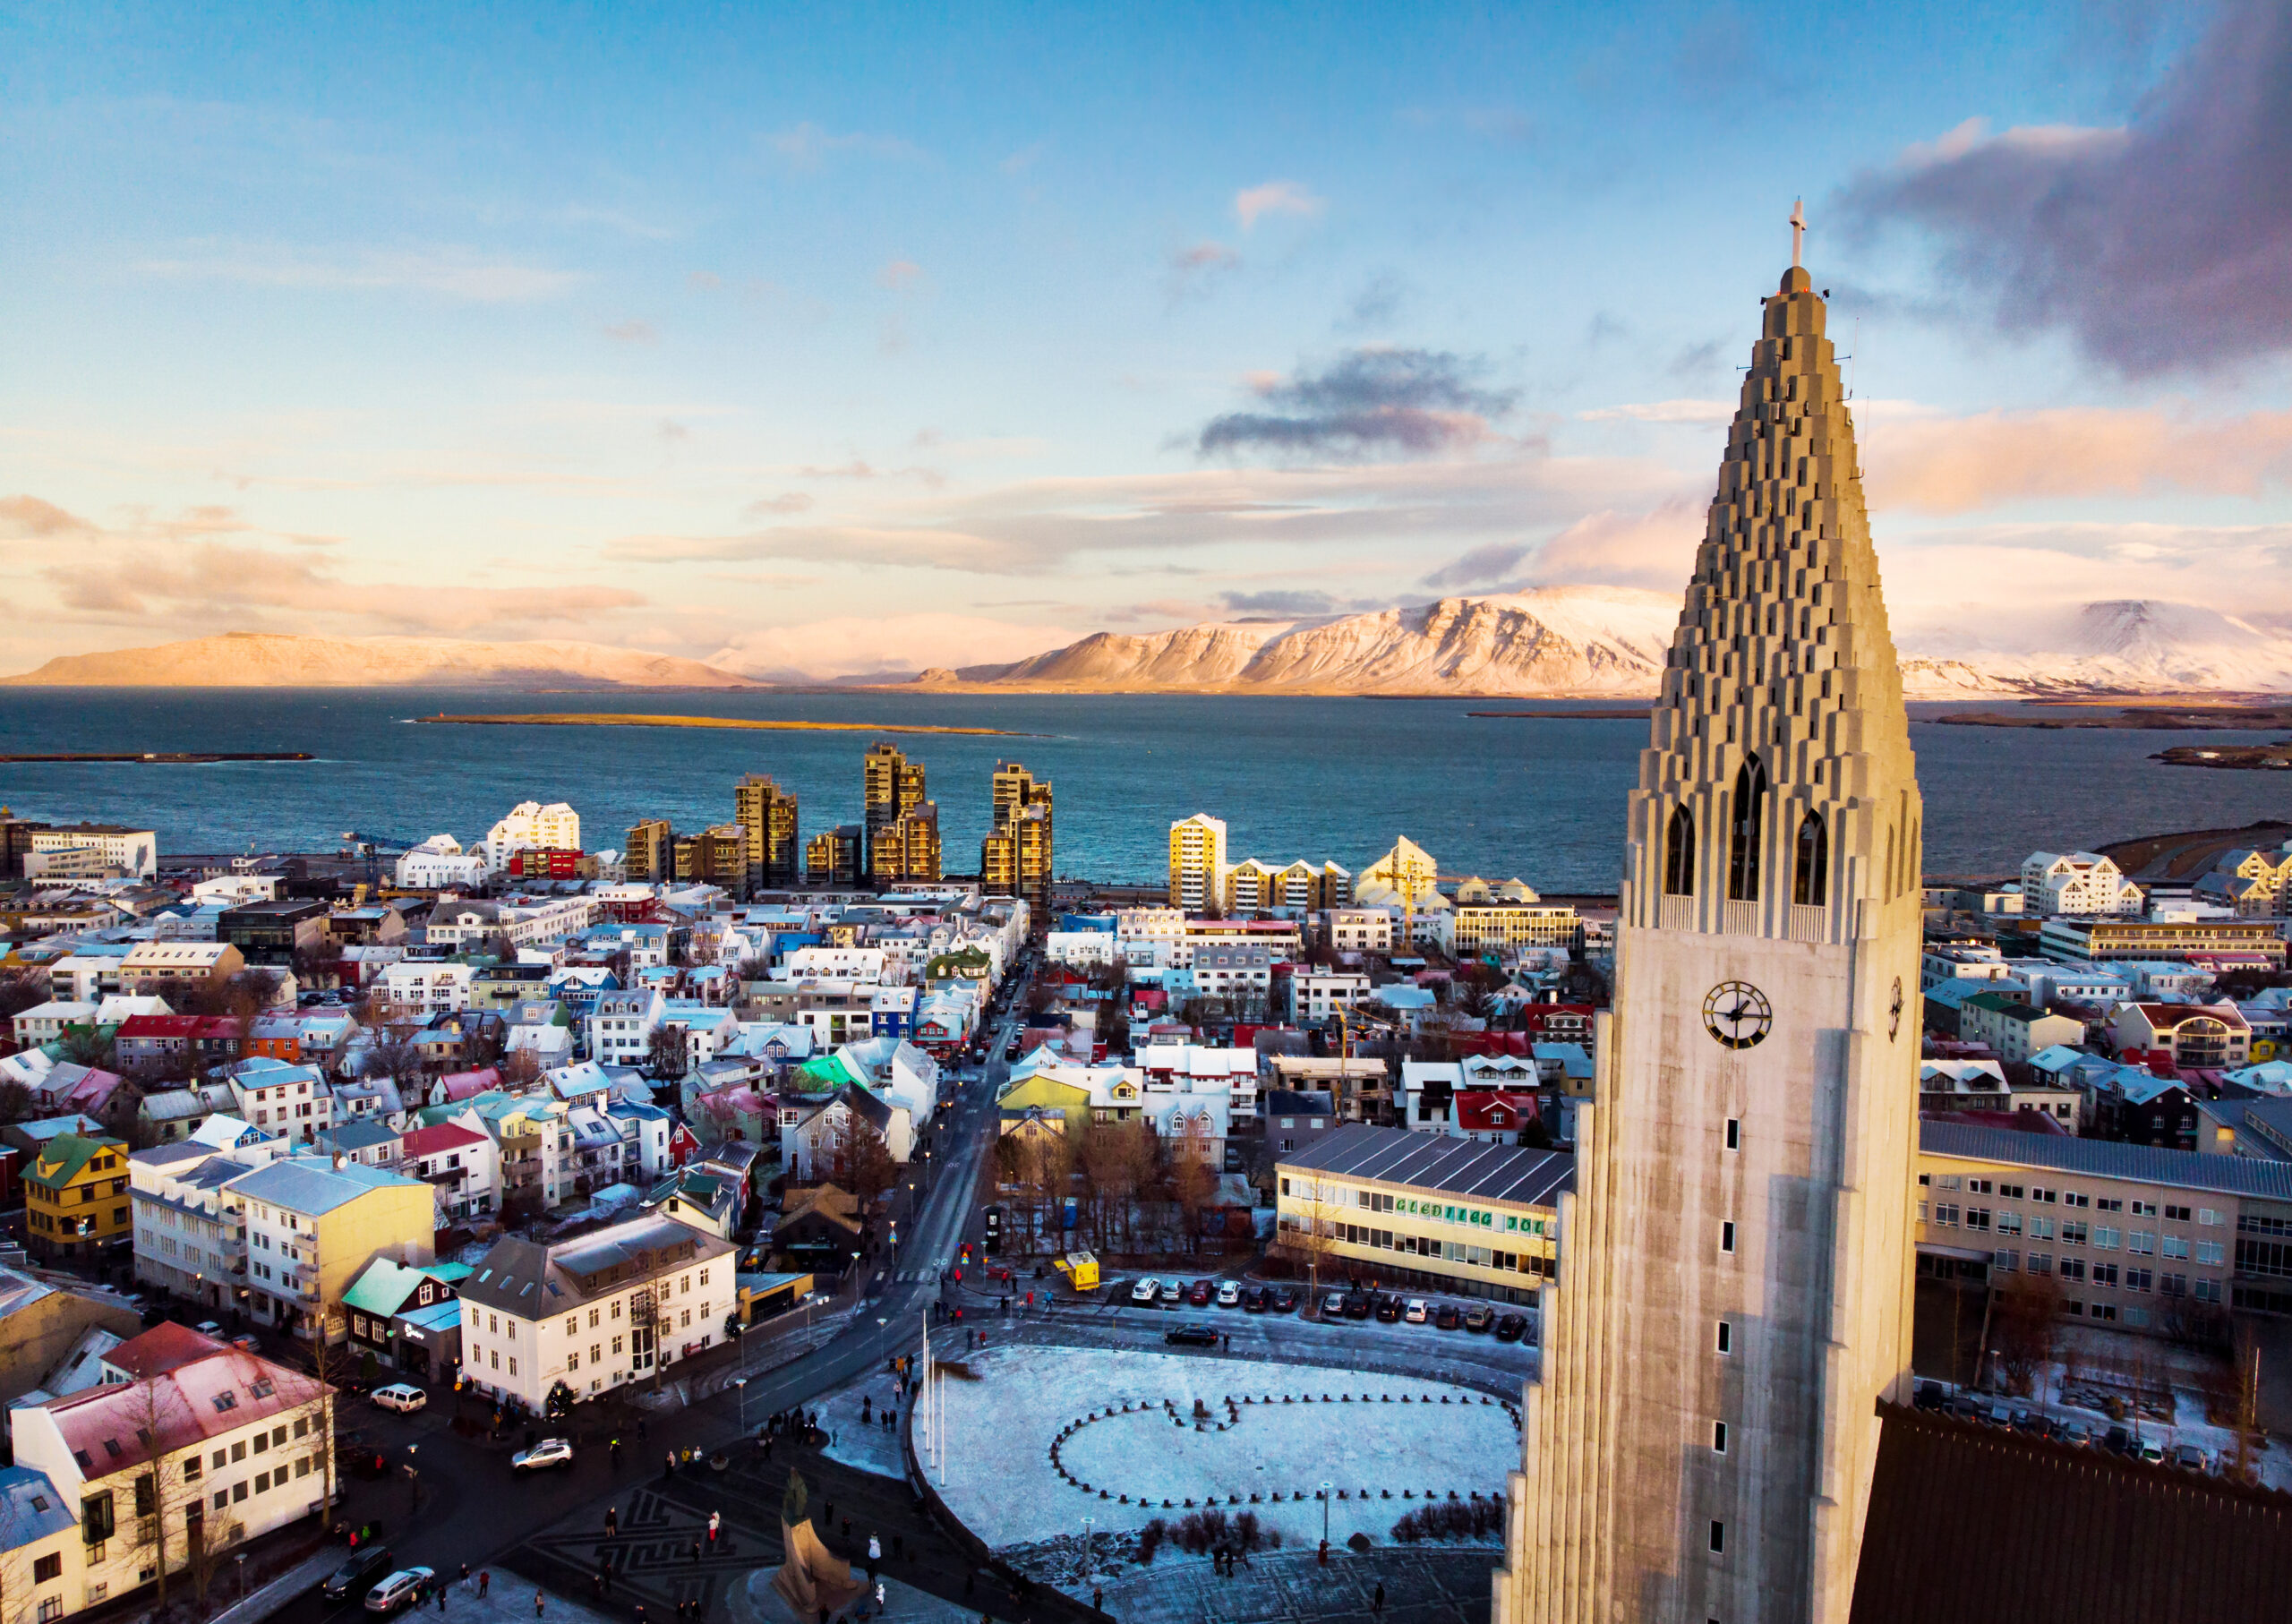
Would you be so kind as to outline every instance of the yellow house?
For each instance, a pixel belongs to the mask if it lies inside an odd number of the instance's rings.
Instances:
[[[1129,1069],[1115,1065],[1070,1068],[1072,1080],[1048,1064],[1012,1083],[997,1102],[1008,1124],[1011,1115],[1034,1108],[1056,1113],[1069,1129],[1078,1127],[1085,1121],[1116,1122],[1131,1120],[1140,1115],[1141,1087],[1137,1075]]]
[[[307,1337],[312,1323],[323,1317],[332,1341],[347,1333],[338,1306],[352,1282],[379,1255],[412,1268],[434,1261],[435,1199],[430,1184],[389,1170],[307,1154],[281,1158],[231,1181],[229,1190],[244,1199],[248,1247],[250,1307],[258,1322]]]
[[[117,1139],[61,1134],[47,1142],[24,1176],[28,1218],[28,1251],[45,1261],[95,1259],[110,1249],[130,1245],[133,1236],[128,1191],[127,1146]]]

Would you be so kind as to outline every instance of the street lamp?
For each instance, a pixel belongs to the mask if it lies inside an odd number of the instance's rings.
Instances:
[[[409,1512],[418,1509],[418,1471],[414,1458],[418,1449],[418,1444],[408,1444],[409,1459],[406,1468],[409,1485]]]
[[[733,1378],[733,1384],[740,1392],[740,1427],[744,1437],[747,1432],[745,1417],[745,1388],[749,1379],[744,1375]]]
[[[1325,1551],[1329,1539],[1331,1490],[1333,1486],[1330,1482],[1324,1481],[1320,1486],[1320,1496],[1323,1503],[1324,1512],[1324,1531],[1322,1540],[1322,1544]]]
[[[245,1598],[245,1563],[247,1560],[246,1554],[243,1552],[235,1554],[235,1559],[240,1583],[241,1601],[244,1604]]]

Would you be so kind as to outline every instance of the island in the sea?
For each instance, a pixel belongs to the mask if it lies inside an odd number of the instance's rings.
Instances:
[[[739,718],[638,714],[585,713],[497,714],[440,714],[414,718],[417,722],[481,725],[593,726],[654,727],[800,731],[855,731],[894,734],[936,734],[1013,737],[1040,737],[1012,730],[971,726]]]

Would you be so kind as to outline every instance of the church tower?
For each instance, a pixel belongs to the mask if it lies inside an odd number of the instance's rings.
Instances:
[[[1819,300],[1793,255],[1753,351],[1629,808],[1612,1010],[1598,1023],[1595,1103],[1580,1114],[1577,1192],[1563,1202],[1561,1278],[1543,1292],[1541,1375],[1526,1395],[1523,1471],[1511,1483],[1506,1565],[1495,1575],[1495,1624],[1844,1624],[1878,1442],[1877,1402],[1909,1398],[1921,810],[1901,686],[1867,523],[1852,423]]]

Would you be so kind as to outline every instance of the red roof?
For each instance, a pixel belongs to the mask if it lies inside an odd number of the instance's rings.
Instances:
[[[127,1368],[120,1355],[165,1331],[179,1332],[206,1346],[207,1352],[177,1358],[187,1346],[175,1339],[155,1346],[162,1364],[155,1374],[126,1383],[102,1384],[39,1406],[52,1415],[66,1446],[88,1479],[101,1479],[135,1467],[157,1454],[168,1453],[310,1404],[323,1391],[315,1379],[169,1324],[114,1348],[109,1363]]]
[[[184,1015],[133,1015],[120,1024],[117,1036],[124,1039],[153,1038],[186,1038],[235,1036],[238,1034],[238,1021],[233,1017]]]
[[[105,1361],[137,1379],[162,1373],[195,1360],[226,1350],[228,1345],[176,1322],[167,1321],[114,1346]]]
[[[1457,1091],[1452,1095],[1458,1127],[1467,1132],[1511,1132],[1541,1116],[1536,1098],[1533,1094],[1490,1090]]]
[[[457,1124],[443,1124],[413,1131],[402,1135],[402,1149],[404,1157],[415,1158],[457,1150],[470,1145],[486,1142],[487,1135]]]
[[[492,1066],[475,1071],[447,1073],[440,1079],[447,1101],[459,1102],[500,1087],[502,1081],[499,1071]]]

